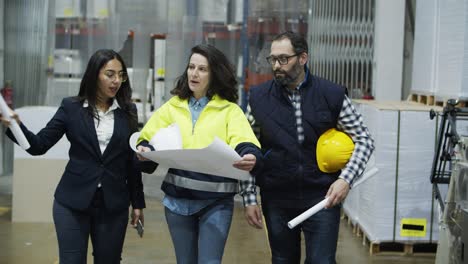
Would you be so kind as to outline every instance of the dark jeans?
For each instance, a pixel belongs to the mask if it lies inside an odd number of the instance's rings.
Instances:
[[[305,264],[332,264],[336,263],[335,258],[338,237],[340,216],[340,205],[330,209],[325,209],[320,211],[293,229],[289,229],[287,223],[294,218],[305,211],[310,208],[284,208],[276,206],[274,202],[268,201],[263,201],[262,208],[265,218],[268,231],[268,236],[272,254],[272,264],[296,264],[300,263],[301,255],[301,230],[304,234],[306,254]]]
[[[54,200],[53,209],[53,216],[58,240],[60,264],[83,264],[87,262],[87,258],[88,240],[90,236],[92,241],[94,262],[96,264],[109,264],[120,263],[122,250],[128,221],[128,209],[117,212],[109,212],[104,207],[102,201],[102,193],[98,191],[93,200],[92,206],[85,211],[77,211],[64,206],[58,202]]]
[[[178,264],[220,264],[222,260],[225,245],[231,224],[234,203],[232,197],[228,198],[222,199],[194,214],[186,216],[177,214],[165,208],[165,213],[167,222],[174,246]]]

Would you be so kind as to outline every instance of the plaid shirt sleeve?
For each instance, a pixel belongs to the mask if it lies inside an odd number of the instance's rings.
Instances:
[[[244,207],[245,206],[256,205],[257,203],[257,197],[255,181],[255,177],[251,176],[250,176],[249,180],[244,181],[240,181],[240,193],[239,193],[243,198]]]
[[[367,127],[364,125],[362,116],[356,110],[349,98],[345,96],[342,108],[338,118],[337,127],[338,129],[343,131],[351,137],[355,145],[353,153],[350,159],[344,169],[343,168],[339,177],[343,179],[351,185],[357,179],[363,174],[366,164],[374,149],[374,141],[371,136]]]
[[[255,205],[257,204],[257,195],[256,190],[255,177],[251,176],[250,176],[249,180],[239,182],[240,186],[240,190],[239,194],[243,197],[243,200],[244,206]],[[258,126],[255,125],[255,120],[253,116],[252,114],[251,116],[250,106],[248,105],[246,113],[246,116],[248,120],[251,125],[254,132],[258,139],[259,135],[259,130]]]

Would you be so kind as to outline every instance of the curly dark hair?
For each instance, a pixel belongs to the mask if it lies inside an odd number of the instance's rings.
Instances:
[[[237,81],[233,65],[229,61],[223,53],[212,45],[205,44],[201,44],[192,48],[189,60],[193,54],[199,54],[205,57],[208,61],[210,72],[210,78],[207,96],[210,100],[216,93],[220,97],[231,102],[237,103],[238,97]],[[176,95],[183,99],[188,99],[194,93],[189,89],[187,71],[189,66],[188,62],[185,71],[176,80],[175,88],[171,90],[171,94]]]
[[[99,120],[96,107],[97,99],[97,84],[100,70],[111,60],[116,59],[121,63],[123,72],[127,72],[126,66],[121,56],[113,50],[109,49],[100,49],[93,54],[90,59],[81,81],[80,88],[77,98],[81,101],[87,100],[89,105],[88,110],[93,117]],[[127,115],[130,127],[132,131],[136,131],[138,128],[138,118],[132,108],[134,108],[131,100],[132,90],[129,81],[121,83],[120,88],[115,97],[120,107]]]

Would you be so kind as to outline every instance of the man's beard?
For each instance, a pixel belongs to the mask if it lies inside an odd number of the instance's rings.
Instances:
[[[302,68],[299,63],[296,63],[293,68],[290,69],[290,71],[285,71],[280,69],[278,70],[273,71],[274,79],[282,86],[290,86],[291,84],[295,84],[296,81],[301,72]],[[281,73],[283,75],[278,76],[277,73]]]

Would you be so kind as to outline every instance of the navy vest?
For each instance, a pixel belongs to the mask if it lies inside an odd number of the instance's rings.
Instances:
[[[301,206],[310,206],[324,198],[329,187],[339,176],[339,172],[330,174],[322,172],[318,169],[316,158],[316,146],[319,136],[328,129],[336,127],[338,117],[342,107],[346,88],[323,79],[309,75],[308,80],[300,87],[303,126],[304,130],[304,142],[299,144],[297,137],[296,119],[293,106],[284,90],[284,88],[274,81],[269,81],[251,89],[249,101],[253,116],[260,127],[260,140],[264,157],[264,169],[256,178],[257,184],[260,188],[262,200],[284,200],[289,201],[293,200]]]

